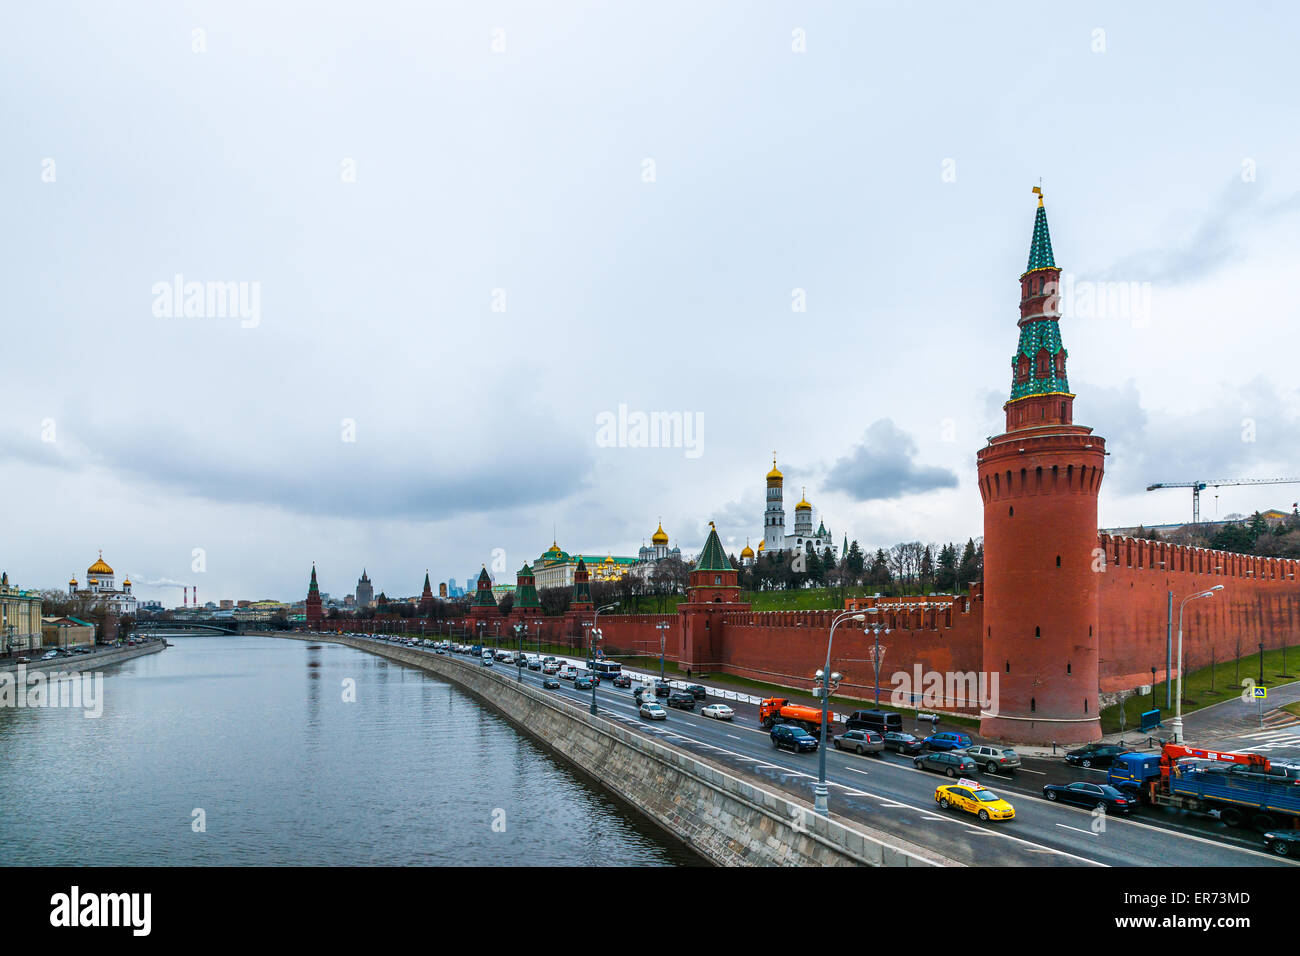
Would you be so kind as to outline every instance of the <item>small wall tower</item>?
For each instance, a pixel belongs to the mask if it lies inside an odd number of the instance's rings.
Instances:
[[[318,586],[316,570],[313,562],[305,610],[305,622],[308,629],[317,630],[323,621],[323,612],[322,601]]]

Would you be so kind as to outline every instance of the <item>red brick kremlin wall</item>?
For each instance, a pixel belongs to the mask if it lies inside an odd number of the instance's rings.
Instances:
[[[1164,679],[1167,590],[1174,590],[1174,633],[1176,642],[1178,601],[1190,594],[1220,583],[1225,587],[1212,598],[1189,601],[1184,618],[1184,664],[1189,671],[1238,656],[1254,652],[1261,640],[1269,648],[1300,644],[1300,562],[1247,556],[1099,534],[1099,590],[1100,690],[1104,693],[1129,690],[1151,681],[1150,666],[1156,666],[1158,680]],[[698,673],[721,672],[785,686],[810,687],[812,674],[823,665],[833,611],[725,612],[714,659],[688,660],[682,614],[601,615],[600,622],[607,654],[655,657],[659,651],[658,622],[669,622],[664,648],[669,660]],[[984,604],[978,585],[970,597],[947,596],[856,600],[853,609],[874,609],[867,618],[891,630],[878,638],[884,651],[881,673],[882,702],[887,702],[891,676],[899,670],[911,674],[918,663],[924,671],[967,673],[982,669]],[[846,677],[840,688],[846,696],[872,698],[875,675],[870,660],[876,637],[849,620],[837,626],[832,664]],[[541,618],[543,640],[583,648],[589,614]],[[512,636],[513,617],[501,618],[500,635]],[[412,628],[424,623],[431,634],[438,622],[408,621]],[[946,709],[974,710],[956,699]],[[528,639],[538,639],[534,620]],[[338,622],[338,627],[347,630],[352,622]]]
[[[1210,665],[1212,656],[1219,662],[1255,652],[1261,641],[1269,648],[1300,644],[1300,562],[1290,559],[1270,559],[1100,534],[1099,547],[1107,558],[1100,579],[1100,680],[1102,692],[1125,690],[1151,682],[1151,666],[1157,667],[1157,680],[1164,680],[1169,589],[1174,593],[1173,621],[1174,665],[1177,669],[1178,606],[1187,595],[1221,584],[1225,589],[1209,598],[1188,601],[1183,616],[1184,668],[1189,671]]]

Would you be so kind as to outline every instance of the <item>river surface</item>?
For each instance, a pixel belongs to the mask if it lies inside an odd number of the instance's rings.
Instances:
[[[655,865],[696,864],[699,859],[465,693],[433,676],[342,645],[270,638],[168,636],[175,647],[103,669],[103,716],[88,719],[80,709],[0,707],[0,865]],[[344,702],[347,681],[355,682],[355,702]]]

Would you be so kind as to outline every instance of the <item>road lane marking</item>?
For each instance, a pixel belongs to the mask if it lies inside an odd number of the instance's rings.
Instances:
[[[1058,823],[1054,826],[1093,836],[1098,836],[1095,832],[1089,830],[1085,830]]]
[[[846,767],[845,769],[850,771],[859,773],[863,775],[869,775],[870,772],[850,767]]]
[[[1032,770],[1027,768],[1020,768],[1020,772],[1031,773],[1041,775],[1046,775],[1046,772]]]

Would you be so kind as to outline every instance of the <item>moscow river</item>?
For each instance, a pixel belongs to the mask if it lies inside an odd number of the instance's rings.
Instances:
[[[88,719],[81,710],[0,708],[0,863],[7,865],[653,865],[697,864],[700,860],[462,691],[428,675],[345,646],[270,638],[169,636],[175,647],[104,669],[102,717]],[[344,702],[347,680],[355,681],[355,702]]]

